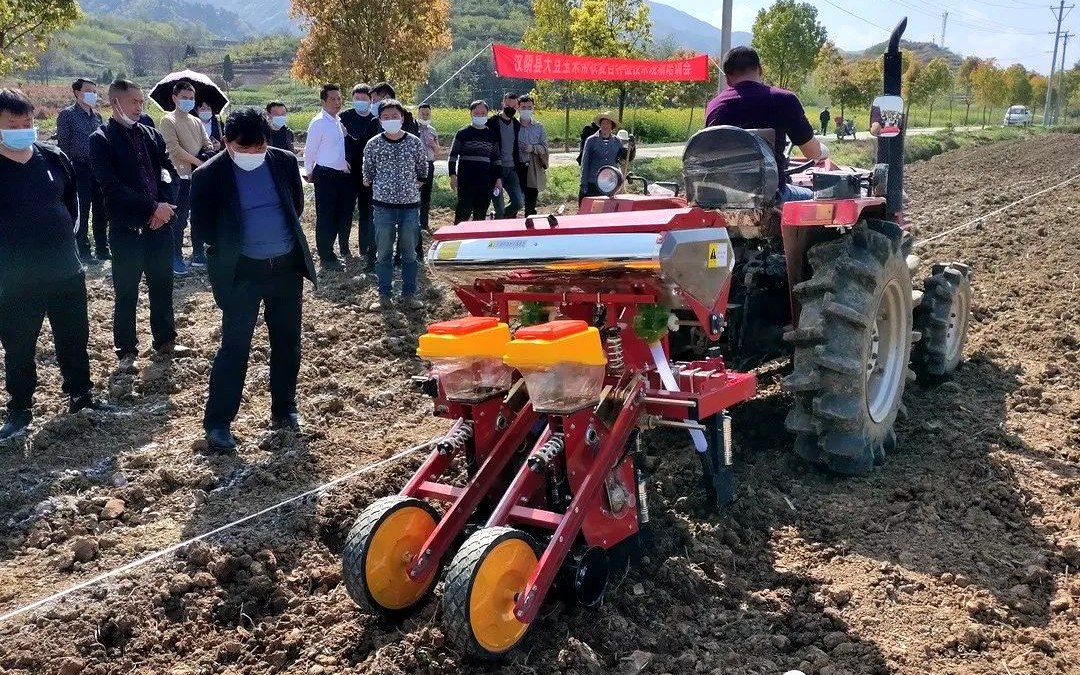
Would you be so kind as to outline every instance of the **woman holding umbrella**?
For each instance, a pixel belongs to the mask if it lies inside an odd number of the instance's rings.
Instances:
[[[178,170],[180,180],[178,206],[172,227],[174,235],[174,274],[181,275],[188,272],[182,254],[182,243],[187,224],[189,209],[188,197],[191,172],[221,149],[221,127],[215,115],[228,105],[228,100],[217,85],[207,75],[189,70],[185,70],[170,74],[157,83],[149,96],[167,114],[162,120],[162,130],[171,158]],[[191,262],[194,267],[205,267],[206,261],[203,244],[193,233]]]

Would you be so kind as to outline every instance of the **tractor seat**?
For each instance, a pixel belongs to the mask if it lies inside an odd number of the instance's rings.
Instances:
[[[688,202],[707,209],[750,209],[761,210],[771,208],[777,199],[778,169],[774,152],[776,132],[772,129],[744,129],[732,126],[717,126],[703,129],[692,136],[686,146],[683,158],[685,183]]]

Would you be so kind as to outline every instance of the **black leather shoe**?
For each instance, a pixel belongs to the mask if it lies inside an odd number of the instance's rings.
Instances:
[[[218,428],[205,431],[205,438],[209,449],[218,452],[232,452],[236,450],[237,446],[236,440],[228,428]]]
[[[5,424],[0,429],[0,442],[5,441],[18,435],[24,432],[31,422],[33,417],[31,410],[8,411]]]
[[[286,415],[274,417],[272,421],[272,430],[288,430],[297,433],[301,433],[304,421],[298,412],[293,412]]]
[[[97,412],[108,413],[116,412],[119,408],[94,399],[90,392],[81,396],[71,398],[69,406],[69,412],[74,414],[86,409],[92,410]]]

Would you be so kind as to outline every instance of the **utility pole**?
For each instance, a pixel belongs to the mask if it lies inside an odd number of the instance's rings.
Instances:
[[[721,57],[722,59],[731,48],[732,18],[732,0],[723,0],[722,7],[722,16]]]
[[[1050,118],[1049,109],[1052,98],[1053,86],[1053,79],[1057,62],[1057,54],[1059,42],[1061,34],[1061,23],[1066,14],[1066,9],[1071,11],[1073,4],[1066,8],[1064,4],[1064,0],[1060,0],[1059,6],[1056,10],[1052,7],[1050,8],[1057,20],[1057,26],[1054,33],[1055,37],[1055,43],[1054,47],[1050,74],[1048,80],[1047,95],[1043,113],[1043,125],[1047,126]]]
[[[1063,39],[1061,64],[1058,70],[1058,94],[1055,117],[1055,124],[1062,124],[1062,109],[1064,96],[1063,81],[1063,77],[1065,70],[1066,56],[1066,51],[1069,38],[1071,34],[1065,31],[1062,36]]]
[[[722,5],[721,50],[720,59],[722,60],[731,48],[732,20],[732,0],[723,0]],[[722,72],[721,72],[718,85],[718,90],[725,89],[726,83]]]
[[[947,23],[948,13],[949,12],[945,11],[942,16],[941,42],[941,48],[944,49],[945,47],[945,39]]]

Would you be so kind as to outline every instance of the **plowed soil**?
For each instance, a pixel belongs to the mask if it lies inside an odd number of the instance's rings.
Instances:
[[[910,385],[898,429],[900,452],[869,478],[831,477],[794,459],[782,423],[790,400],[779,390],[784,364],[761,373],[762,396],[734,409],[740,498],[720,514],[707,512],[697,478],[698,463],[682,434],[654,432],[649,442],[652,532],[642,558],[596,611],[550,603],[521,648],[496,665],[468,660],[445,641],[437,601],[398,624],[364,614],[349,600],[341,581],[340,554],[345,532],[365,505],[400,488],[420,459],[417,454],[53,602],[0,623],[0,673],[144,673],[658,673],[777,674],[796,668],[813,675],[869,673],[1080,674],[1080,206],[1080,180],[1014,207],[918,251],[925,261],[966,260],[976,271],[973,322],[963,365],[952,382],[932,389]],[[186,279],[176,288],[181,340],[197,351],[176,362],[144,358],[136,375],[116,373],[110,347],[111,287],[101,271],[91,274],[92,356],[96,383],[124,409],[120,416],[65,415],[50,337],[42,337],[37,421],[27,444],[0,449],[0,615],[281,500],[439,434],[446,422],[430,418],[430,402],[406,382],[422,368],[412,352],[425,323],[461,312],[446,287],[429,287],[427,311],[368,313],[375,289],[352,267],[307,294],[300,404],[309,431],[300,437],[269,432],[265,331],[257,332],[242,415],[234,429],[244,442],[236,457],[209,456],[198,447],[209,362],[216,348],[220,320],[203,276]],[[922,236],[937,234],[1080,172],[1080,135],[1049,135],[947,154],[908,168],[909,217]]]

